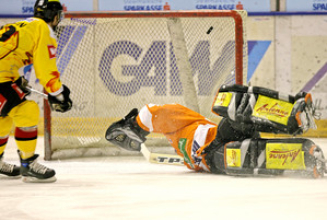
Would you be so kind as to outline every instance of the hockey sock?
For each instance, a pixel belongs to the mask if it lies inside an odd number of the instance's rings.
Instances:
[[[36,126],[34,127],[22,128],[18,128],[18,126],[15,130],[15,138],[18,148],[20,151],[20,155],[22,159],[26,159],[32,157],[34,154],[36,148],[37,134],[37,128]]]

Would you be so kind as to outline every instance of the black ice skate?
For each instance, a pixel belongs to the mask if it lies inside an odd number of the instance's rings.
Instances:
[[[16,177],[20,178],[21,177],[20,172],[20,167],[19,167],[15,165],[9,164],[3,161],[3,154],[1,154],[0,157],[0,174],[3,175],[10,177]]]
[[[54,182],[56,181],[55,172],[53,169],[48,168],[45,166],[37,162],[37,159],[39,155],[35,154],[33,157],[26,159],[25,160],[21,159],[21,166],[20,170],[23,177],[23,182],[30,183],[49,183]]]

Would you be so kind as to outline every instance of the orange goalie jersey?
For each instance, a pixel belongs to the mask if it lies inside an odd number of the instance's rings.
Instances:
[[[201,155],[201,151],[215,139],[217,131],[217,125],[199,114],[181,105],[177,104],[156,105],[150,104],[141,109],[136,119],[140,127],[146,131],[158,133],[163,133],[175,149],[178,155],[182,156],[184,159],[184,164],[189,168],[198,171],[210,171],[204,159],[205,155]]]
[[[38,18],[27,18],[29,19],[12,24],[7,24],[0,29],[0,83],[17,80],[20,76],[18,70],[26,65],[33,64],[36,76],[40,81],[41,84],[48,93],[56,93],[62,86],[59,73],[56,64],[56,53],[57,43],[55,34],[51,27],[44,21]]]

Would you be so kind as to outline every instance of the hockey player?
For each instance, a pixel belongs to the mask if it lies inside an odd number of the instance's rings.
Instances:
[[[311,95],[306,93],[300,93],[295,96],[283,95],[275,91],[259,87],[251,87],[235,85],[229,86],[223,85],[218,92],[212,108],[213,112],[223,117],[218,126],[201,115],[179,104],[154,105],[149,103],[140,110],[134,109],[123,119],[111,125],[106,132],[106,139],[110,142],[125,149],[138,152],[150,131],[164,134],[179,155],[184,158],[184,164],[189,168],[198,171],[205,171],[219,174],[240,175],[252,175],[256,174],[279,175],[286,171],[316,178],[323,176],[326,170],[324,155],[320,147],[316,146],[311,140],[302,138],[265,139],[260,137],[260,132],[281,133],[294,135],[301,134],[310,128],[315,128],[315,123],[312,117],[314,113]]]
[[[19,74],[19,70],[26,65],[33,64],[36,76],[48,94],[48,100],[52,109],[59,112],[65,112],[71,109],[72,103],[68,87],[62,84],[56,64],[56,52],[57,44],[54,32],[62,16],[62,6],[59,0],[37,0],[34,7],[34,17],[16,23],[4,25],[0,30],[0,174],[11,176],[24,176],[23,181],[28,182],[56,182],[55,171],[42,165],[37,162],[38,155],[35,152],[37,137],[37,128],[39,117],[39,108],[36,102],[24,98],[30,93],[28,82]],[[3,162],[4,151],[13,125],[15,126],[14,134],[21,163],[20,167]]]

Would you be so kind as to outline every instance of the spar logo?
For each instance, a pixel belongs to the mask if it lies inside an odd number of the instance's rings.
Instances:
[[[281,106],[277,103],[276,103],[271,106],[269,104],[265,104],[255,110],[259,113],[264,113],[280,117],[286,117],[290,114],[289,113],[287,110],[283,110]]]
[[[296,150],[289,150],[285,151],[281,150],[276,150],[270,151],[269,155],[269,159],[274,159],[283,160],[282,166],[283,165],[287,162],[288,158],[290,158],[290,160],[291,164],[297,157],[298,155],[301,151],[300,149]]]
[[[35,0],[22,0],[24,1],[20,1],[22,5],[21,12],[24,14],[33,14],[34,10],[34,8]]]
[[[314,0],[313,3],[312,7],[313,11],[327,11],[327,1],[325,0]]]

